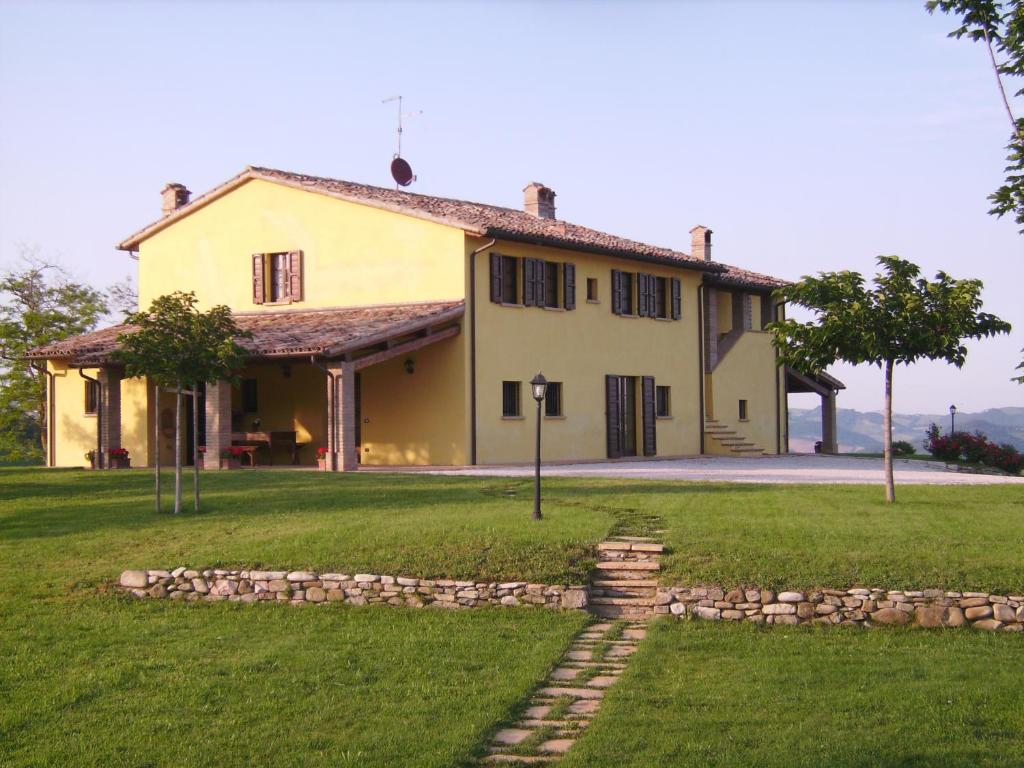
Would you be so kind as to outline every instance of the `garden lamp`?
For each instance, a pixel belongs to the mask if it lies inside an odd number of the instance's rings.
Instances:
[[[542,373],[538,373],[530,382],[533,396],[537,403],[536,455],[535,460],[535,493],[533,519],[538,520],[542,519],[541,506],[540,477],[541,453],[541,407],[545,396],[548,383]]]

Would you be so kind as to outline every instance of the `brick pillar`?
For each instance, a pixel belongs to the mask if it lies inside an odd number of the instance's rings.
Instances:
[[[744,331],[753,330],[752,305],[752,295],[748,293],[742,293],[742,304],[743,322],[742,327]]]
[[[101,434],[101,444],[102,466],[109,467],[109,449],[122,447],[121,442],[122,437],[121,418],[121,382],[123,375],[123,370],[118,368],[100,368],[97,378],[100,384],[99,423]]]
[[[837,426],[836,395],[834,391],[827,395],[821,395],[822,413],[822,452],[828,454],[834,454],[838,453],[837,437]]]
[[[226,381],[206,384],[205,410],[206,430],[206,451],[203,461],[203,469],[219,469],[221,451],[231,445],[231,383]]]
[[[334,375],[334,379],[327,377],[329,415],[333,416],[334,423],[328,422],[328,441],[330,468],[335,471],[355,471],[358,466],[358,458],[355,440],[356,426],[356,395],[355,384],[356,372],[352,363],[341,363],[328,366],[328,370]]]
[[[718,328],[718,291],[712,287],[707,287],[705,292],[704,311],[704,330],[705,354],[704,369],[706,373],[711,373],[718,362],[718,341],[719,337]]]

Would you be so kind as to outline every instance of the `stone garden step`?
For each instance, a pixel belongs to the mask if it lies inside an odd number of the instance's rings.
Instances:
[[[492,754],[483,758],[483,762],[492,764],[519,765],[550,764],[555,762],[556,758],[552,756],[524,756],[505,754]]]
[[[654,597],[592,597],[590,603],[595,605],[632,606],[654,606]]]
[[[598,579],[591,582],[592,586],[598,588],[616,588],[620,587],[637,588],[655,588],[659,585],[657,580],[637,579]]]
[[[591,605],[591,611],[592,613],[603,618],[614,619],[641,619],[653,616],[653,607],[618,606],[614,605]]]
[[[599,561],[596,567],[598,570],[611,571],[632,570],[639,571],[654,571],[660,569],[660,563],[653,561]]]

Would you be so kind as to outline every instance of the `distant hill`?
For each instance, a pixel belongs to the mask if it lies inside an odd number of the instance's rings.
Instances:
[[[990,409],[977,413],[956,413],[956,431],[983,432],[991,440],[998,443],[1008,443],[1024,451],[1024,407],[1006,407]],[[839,408],[837,416],[839,446],[840,452],[865,452],[878,453],[882,451],[883,417],[882,412],[865,412]],[[928,426],[934,422],[945,432],[949,430],[950,418],[948,414],[893,414],[893,440],[906,440],[915,446],[919,453],[925,453],[922,444]],[[790,449],[796,452],[812,452],[814,442],[821,439],[820,426],[820,408],[806,409],[791,408],[789,412],[790,424]]]

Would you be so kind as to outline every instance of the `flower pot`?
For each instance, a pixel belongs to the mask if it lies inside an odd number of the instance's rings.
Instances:
[[[328,463],[326,457],[317,459],[317,464],[319,471],[328,471]]]
[[[240,469],[241,465],[240,458],[222,458],[220,460],[220,469],[224,470],[227,469]]]
[[[109,469],[130,469],[131,463],[130,457],[110,457],[109,462]]]

